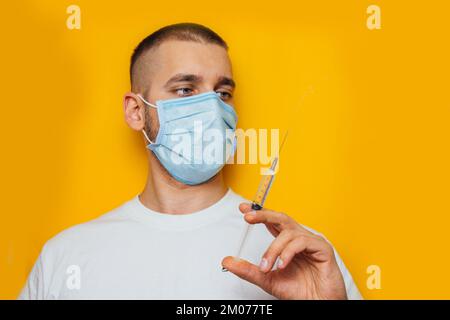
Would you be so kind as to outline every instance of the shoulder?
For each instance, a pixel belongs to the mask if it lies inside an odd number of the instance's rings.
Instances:
[[[92,220],[72,226],[56,234],[46,242],[42,250],[43,259],[47,256],[56,254],[60,251],[66,251],[71,248],[85,244],[94,244],[103,238],[107,237],[116,232],[127,224],[132,222],[128,215],[130,204],[133,200],[133,199],[123,203],[123,204],[112,210],[103,214]]]

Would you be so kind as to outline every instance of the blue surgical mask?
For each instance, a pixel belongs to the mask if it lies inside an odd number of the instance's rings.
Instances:
[[[144,135],[149,143],[147,146],[155,155],[172,177],[185,184],[192,185],[200,184],[209,180],[219,172],[234,153],[236,146],[235,132],[237,120],[237,116],[234,108],[223,101],[215,91],[187,97],[156,101],[156,105],[152,104],[139,95],[140,99],[147,105],[157,109],[160,127],[155,142],[151,141],[143,129]]]

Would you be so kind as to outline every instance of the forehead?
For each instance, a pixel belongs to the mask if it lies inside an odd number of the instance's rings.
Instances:
[[[145,66],[146,71],[151,71],[152,77],[152,81],[166,80],[175,74],[180,73],[196,74],[208,79],[212,79],[225,76],[226,77],[232,78],[232,66],[226,49],[216,44],[208,44],[190,41],[169,40],[152,49],[143,57],[146,61]]]

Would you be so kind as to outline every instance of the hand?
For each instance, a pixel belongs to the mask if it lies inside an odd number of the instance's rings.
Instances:
[[[225,257],[222,262],[223,267],[237,276],[258,286],[275,297],[281,299],[347,299],[344,281],[336,261],[333,248],[324,238],[309,232],[286,214],[264,209],[257,211],[252,210],[251,205],[243,202],[239,208],[247,222],[251,224],[264,223],[268,230],[275,238],[264,254],[259,267],[242,259],[231,257]],[[276,271],[272,269],[279,256],[279,261]]]

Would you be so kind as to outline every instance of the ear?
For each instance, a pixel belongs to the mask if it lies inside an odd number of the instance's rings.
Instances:
[[[124,95],[123,103],[124,107],[124,112],[125,120],[129,126],[131,128],[135,130],[140,131],[144,128],[145,122],[145,106],[136,94],[132,92],[129,92]]]

